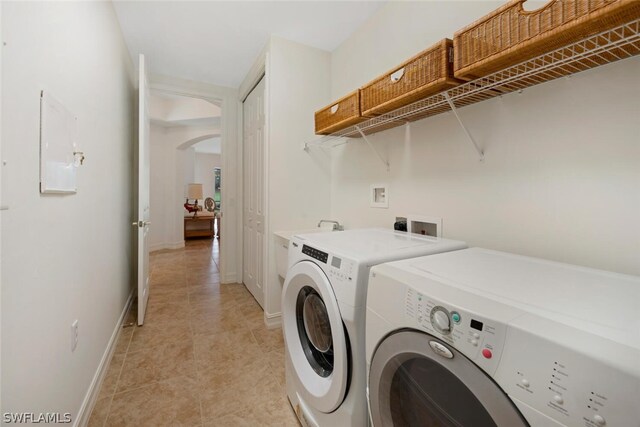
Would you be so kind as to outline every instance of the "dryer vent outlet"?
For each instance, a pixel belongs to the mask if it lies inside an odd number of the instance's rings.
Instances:
[[[442,218],[435,217],[415,216],[408,216],[407,221],[407,227],[409,232],[421,235],[425,235],[435,237],[442,237]]]
[[[433,223],[423,222],[412,222],[411,226],[412,228],[412,232],[416,234],[426,235],[430,236],[437,237],[438,233],[438,228],[437,224]]]

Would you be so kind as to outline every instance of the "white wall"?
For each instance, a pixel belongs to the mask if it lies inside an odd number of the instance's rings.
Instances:
[[[185,161],[184,166],[184,178],[182,188],[183,197],[187,194],[187,184],[196,182],[195,177],[196,153],[194,148],[190,147],[183,150],[184,152],[184,157]]]
[[[333,150],[331,203],[333,216],[345,222],[348,227],[375,226],[391,227],[395,216],[419,213],[443,218],[444,237],[466,240],[469,244],[632,274],[640,274],[640,151],[638,142],[640,107],[640,57],[628,60],[528,89],[521,94],[512,94],[461,109],[460,114],[471,132],[485,151],[486,161],[481,163],[450,112],[411,124],[411,140],[405,143],[403,127],[374,135],[371,139],[390,159],[392,170],[388,173],[361,139]],[[496,5],[484,2],[390,2],[332,54],[332,94],[335,99],[356,88],[483,14]],[[390,184],[389,210],[368,207],[368,185],[381,182]]]
[[[3,181],[3,200],[11,209],[2,213],[2,412],[71,412],[74,422],[131,290],[132,178],[134,97],[131,60],[124,44],[112,5],[108,2],[3,2],[2,23],[3,54],[2,87],[2,124],[3,158],[8,162]],[[39,95],[44,88],[78,116],[80,145],[86,156],[85,164],[78,171],[78,194],[61,196],[39,195]],[[70,326],[75,319],[79,319],[79,343],[75,352],[71,352]]]
[[[196,152],[195,155],[195,159],[194,182],[203,184],[203,194],[204,198],[210,197],[214,198],[214,182],[215,178],[214,169],[221,167],[221,154],[202,153]],[[199,202],[203,204],[203,201]]]
[[[175,228],[170,222],[173,218],[173,209],[169,204],[173,199],[172,195],[175,190],[175,183],[169,178],[175,175],[175,165],[170,163],[171,159],[167,148],[166,133],[166,128],[151,124],[150,129],[150,218],[151,226],[149,232],[149,246],[152,251],[171,247],[175,243],[179,245],[181,241],[173,242],[171,231]]]
[[[2,388],[1,386],[2,370],[2,301],[1,297],[2,293],[2,266],[1,243],[0,246],[0,412],[2,408]],[[4,169],[0,161],[0,209],[3,204],[2,189],[2,177],[4,173]],[[2,146],[2,106],[0,101],[0,158],[1,160]],[[2,99],[2,51],[0,48],[0,99]],[[0,1],[0,36],[2,33],[2,4]],[[0,242],[2,242],[2,228],[0,225]]]
[[[267,272],[265,288],[265,317],[272,318],[280,315],[281,282],[276,272],[273,231],[292,230],[314,228],[319,220],[329,215],[330,185],[330,156],[321,150],[308,153],[302,150],[304,142],[314,138],[314,110],[330,102],[329,93],[330,53],[275,37],[271,37],[267,66],[267,88],[268,168],[269,172],[267,185],[268,221],[267,233],[268,239]]]

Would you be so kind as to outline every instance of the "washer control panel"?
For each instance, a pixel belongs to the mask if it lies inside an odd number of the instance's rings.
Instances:
[[[472,360],[488,373],[493,374],[497,367],[504,344],[506,330],[505,326],[460,308],[436,300],[423,294],[408,286],[405,301],[405,314],[415,326],[440,339],[465,355]]]
[[[328,260],[328,253],[317,249],[305,244],[304,244],[302,249],[302,253],[311,257],[321,262],[326,264]]]

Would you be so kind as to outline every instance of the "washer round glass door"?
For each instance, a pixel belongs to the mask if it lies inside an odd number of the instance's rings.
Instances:
[[[348,367],[347,342],[337,301],[330,282],[320,267],[311,261],[300,261],[288,271],[283,290],[282,302],[283,320],[283,329],[286,345],[288,361],[292,366],[302,388],[298,391],[309,405],[320,411],[328,413],[334,411],[344,400],[348,376]]]
[[[370,401],[373,423],[376,427],[384,426],[495,427],[507,426],[514,427],[527,427],[527,423],[503,391],[478,367],[456,350],[431,335],[416,331],[400,331],[388,336],[377,348],[371,363],[369,378]],[[453,357],[449,358],[435,352],[429,343],[436,343],[447,348]]]
[[[305,286],[299,291],[296,306],[296,313],[298,333],[303,350],[307,360],[316,373],[322,377],[327,377],[332,373],[334,365],[333,348],[333,341],[330,320],[324,303],[321,297],[313,287]]]

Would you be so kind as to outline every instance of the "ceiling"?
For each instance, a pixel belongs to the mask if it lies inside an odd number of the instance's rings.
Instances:
[[[205,100],[196,98],[165,93],[157,91],[152,91],[150,95],[150,118],[152,123],[160,126],[167,127],[187,126],[196,127],[213,127],[220,128],[221,107]]]
[[[373,14],[385,2],[377,1],[143,1],[127,1],[115,0],[114,6],[130,53],[134,59],[141,53],[145,55],[151,73],[159,74],[215,84],[230,87],[238,87],[266,44],[271,34],[324,50],[333,51]]]

